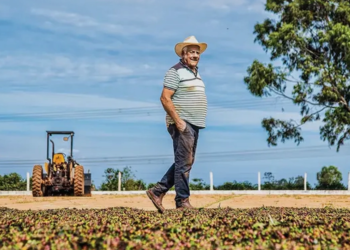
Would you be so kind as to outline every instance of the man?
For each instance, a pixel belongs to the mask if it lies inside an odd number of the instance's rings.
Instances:
[[[175,185],[176,197],[175,196],[176,208],[180,209],[185,208],[193,208],[189,201],[190,192],[189,187],[189,175],[194,161],[198,138],[199,130],[205,128],[206,124],[207,106],[207,100],[205,92],[205,86],[198,72],[198,64],[201,55],[207,48],[207,43],[199,43],[194,36],[190,36],[181,43],[175,44],[175,53],[181,58],[179,62],[168,70],[164,78],[163,88],[160,100],[166,112],[166,121],[167,129],[173,141],[174,155],[175,161],[162,178],[154,187],[146,191],[148,196],[156,207],[160,213],[164,212],[164,208],[162,204],[163,197],[170,188]]]

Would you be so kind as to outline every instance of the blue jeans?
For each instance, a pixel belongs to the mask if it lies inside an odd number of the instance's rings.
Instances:
[[[175,185],[176,196],[175,200],[177,204],[183,199],[190,197],[189,181],[189,177],[190,171],[194,162],[199,132],[199,128],[186,122],[186,127],[184,131],[180,132],[174,124],[169,125],[168,131],[173,140],[174,158],[174,162],[162,178],[157,184],[154,189],[154,193],[158,196],[162,193],[166,193],[169,189]]]

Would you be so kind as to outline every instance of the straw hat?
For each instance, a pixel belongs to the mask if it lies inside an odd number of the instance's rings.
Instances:
[[[188,37],[182,42],[176,44],[175,47],[175,53],[181,58],[182,50],[185,46],[192,45],[198,45],[200,48],[200,53],[203,53],[206,49],[207,48],[207,44],[205,43],[199,43],[195,37],[196,36],[192,36]]]

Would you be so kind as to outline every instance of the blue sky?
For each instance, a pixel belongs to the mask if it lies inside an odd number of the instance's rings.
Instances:
[[[200,132],[197,160],[191,173],[191,178],[201,178],[209,184],[209,171],[213,172],[215,185],[232,180],[257,182],[257,172],[272,172],[276,178],[287,178],[308,173],[308,179],[313,185],[316,181],[316,173],[322,166],[334,164],[342,171],[345,184],[347,180],[347,160],[344,149],[339,153],[327,148],[327,143],[319,139],[319,122],[302,127],[305,141],[298,147],[291,142],[282,144],[277,148],[267,148],[266,133],[261,127],[261,119],[270,116],[288,119],[299,119],[298,109],[286,101],[274,99],[268,100],[253,97],[242,82],[248,68],[255,58],[267,63],[269,57],[254,40],[253,29],[255,23],[261,22],[268,16],[261,0],[219,0],[165,1],[119,0],[49,1],[45,0],[19,1],[1,0],[0,7],[0,110],[2,118],[6,113],[11,118],[0,123],[0,160],[28,160],[28,165],[17,166],[1,164],[0,175],[16,171],[23,176],[32,170],[33,164],[29,160],[44,164],[46,157],[46,130],[75,130],[75,157],[83,163],[85,158],[136,156],[139,160],[130,164],[117,161],[83,164],[92,172],[95,183],[99,186],[103,178],[103,171],[108,167],[122,168],[129,164],[139,177],[148,183],[158,181],[171,164],[171,158],[152,164],[141,156],[172,155],[172,143],[165,126],[165,114],[159,101],[164,73],[179,60],[174,51],[174,45],[192,34],[200,41],[208,42],[208,49],[202,56],[199,66],[200,72],[205,82],[209,108],[206,129]],[[31,117],[12,119],[14,113],[35,113],[39,112],[73,112],[70,119],[51,119],[35,120]],[[208,160],[202,154],[222,151],[242,151],[238,157],[218,157]],[[97,117],[96,112],[88,118],[79,111],[121,109],[119,114]],[[295,154],[273,152],[286,146],[300,150]],[[309,146],[324,146],[313,153],[312,157],[305,157]],[[57,144],[56,149],[68,150],[61,139]],[[265,155],[255,155],[256,151],[265,149],[272,151]],[[134,107],[134,116],[130,113]]]

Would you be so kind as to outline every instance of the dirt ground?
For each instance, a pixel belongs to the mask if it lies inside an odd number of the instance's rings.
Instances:
[[[331,195],[327,196],[315,195],[191,195],[190,200],[192,205],[196,207],[213,208],[219,207],[248,208],[265,206],[290,207],[301,207],[320,208],[327,206],[342,208],[350,208],[350,196],[340,195]],[[5,207],[25,210],[29,209],[34,210],[60,208],[97,208],[120,207],[129,207],[146,210],[156,210],[152,203],[146,195],[95,195],[91,197],[48,197],[36,198],[29,196],[0,196],[0,207]],[[163,204],[166,209],[175,209],[174,199],[174,195],[168,193],[163,200]]]

